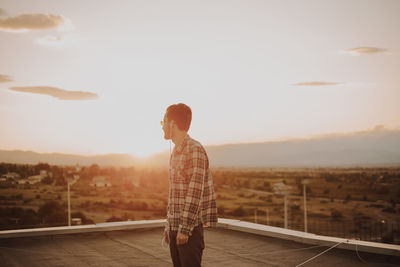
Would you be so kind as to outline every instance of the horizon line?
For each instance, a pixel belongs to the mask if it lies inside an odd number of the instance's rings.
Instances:
[[[360,130],[348,132],[340,132],[320,134],[310,135],[302,137],[290,137],[278,138],[269,140],[261,141],[229,143],[216,144],[204,145],[206,147],[217,147],[235,145],[246,145],[257,144],[274,143],[296,141],[308,141],[314,139],[320,139],[338,137],[342,137],[366,133],[389,131],[400,131],[400,127],[392,128],[387,128],[383,125],[376,125],[375,127],[364,130]],[[26,150],[17,148],[13,149],[4,149],[0,148],[0,151],[17,152],[30,152],[40,154],[58,154],[75,156],[86,157],[102,156],[111,155],[127,155],[140,160],[144,160],[160,154],[168,153],[168,149],[159,151],[151,154],[147,156],[138,156],[132,153],[126,152],[111,152],[90,154],[86,154],[65,152],[43,152],[27,149]]]

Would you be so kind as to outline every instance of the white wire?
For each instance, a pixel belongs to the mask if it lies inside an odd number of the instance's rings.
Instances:
[[[343,243],[349,241],[347,240],[348,241],[343,241],[336,244],[332,246],[326,250],[307,260],[297,265],[296,266],[296,267],[301,266],[310,261],[320,256],[330,250]]]
[[[170,134],[169,137],[170,138],[169,141],[170,155],[171,157],[172,153],[171,144],[172,136],[172,132],[171,123],[169,126],[170,129],[169,134]]]
[[[366,263],[364,264],[369,264],[367,262],[360,257],[358,250],[358,243],[356,243],[356,253],[361,262]]]
[[[358,248],[358,244],[356,242],[356,253],[361,262],[362,262],[368,265],[372,264],[375,265],[375,264],[380,265],[395,266],[400,266],[400,265],[393,264],[389,263],[384,263],[372,262],[368,262],[361,258],[360,254],[359,256]]]
[[[271,251],[267,252],[249,253],[234,253],[235,255],[240,257],[245,256],[263,256],[269,254],[277,254],[289,252],[299,251],[313,249],[321,247],[325,247],[321,245],[316,245],[311,247],[301,248],[290,249]],[[223,249],[208,245],[207,247],[216,250],[218,250],[224,253],[225,252],[227,252]]]
[[[168,243],[165,247],[166,242],[165,241],[165,233],[161,241],[161,244],[162,248],[166,250],[169,249],[169,245]],[[171,142],[172,136],[172,131],[170,126],[170,134],[169,145],[170,159],[172,155],[172,150],[171,146],[172,146]],[[170,241],[169,232],[168,230],[167,234],[168,234],[169,241]],[[169,167],[170,171],[171,172],[171,166]],[[170,176],[171,174],[170,172]]]
[[[166,244],[165,240],[165,236],[164,236],[161,241],[161,245],[164,250],[170,249],[169,248],[169,244]]]

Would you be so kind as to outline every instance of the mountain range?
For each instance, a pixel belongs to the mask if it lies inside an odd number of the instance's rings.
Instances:
[[[335,134],[316,136],[310,138],[263,142],[259,143],[230,144],[205,147],[210,160],[211,166],[216,167],[339,167],[362,166],[400,166],[400,129],[390,130],[378,126],[371,130],[355,132],[348,134]],[[0,150],[0,162],[35,164],[41,162],[58,165],[87,165],[96,164],[104,166],[130,166],[134,165],[161,166],[168,166],[169,152],[162,152],[146,158],[138,158],[128,154],[111,154],[88,156],[54,153],[40,153],[29,151],[12,150],[14,151]]]

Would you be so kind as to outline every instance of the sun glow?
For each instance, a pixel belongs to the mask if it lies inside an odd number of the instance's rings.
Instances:
[[[116,5],[109,1],[99,1],[96,11],[89,14],[77,11],[92,8],[89,3],[64,2],[56,6],[49,0],[37,6],[29,1],[23,3],[7,0],[2,2],[0,18],[0,37],[2,41],[0,68],[0,123],[5,126],[0,133],[0,149],[22,149],[46,152],[89,154],[126,153],[142,157],[169,149],[159,124],[168,105],[181,102],[188,104],[193,109],[193,120],[190,135],[205,144],[246,143],[361,130],[382,124],[390,128],[400,127],[400,111],[398,107],[400,75],[395,75],[400,68],[397,51],[400,47],[400,37],[392,26],[394,21],[400,24],[398,13],[400,3],[370,2],[371,10],[377,10],[372,17],[369,9],[357,5],[358,1],[354,0],[348,5],[314,3],[312,7],[299,3],[280,2],[240,3],[161,3],[155,8],[152,3],[138,4],[129,0]],[[9,29],[28,29],[28,32],[10,33]],[[348,25],[357,25],[344,33],[342,29]],[[341,21],[337,22],[337,14],[341,14]]]

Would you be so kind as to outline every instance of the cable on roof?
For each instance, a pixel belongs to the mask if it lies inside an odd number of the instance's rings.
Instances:
[[[256,259],[254,257],[259,255],[264,256],[268,254],[290,253],[290,252],[306,250],[314,249],[320,247],[324,247],[326,246],[318,245],[312,246],[304,248],[286,249],[282,250],[278,250],[266,252],[256,253],[243,253],[231,252],[228,250],[222,249],[218,247],[207,245],[207,248],[209,248],[214,250],[221,251],[224,253],[230,254],[230,256],[219,256],[218,260],[220,261],[224,261],[226,257],[229,260],[232,256],[235,257],[241,258],[246,260],[255,261],[263,264],[267,264],[271,265],[273,263],[264,260]]]
[[[170,247],[169,246],[167,243],[166,245],[165,238],[164,236],[161,241],[161,247],[166,250]]]
[[[297,267],[301,266],[308,262],[313,260],[318,257],[330,250],[341,244],[345,242],[347,242],[350,240],[345,240],[347,241],[342,241],[332,246],[324,251],[301,263],[295,266]]]
[[[298,251],[307,250],[322,247],[326,247],[322,245],[314,245],[316,246],[312,246],[304,248],[298,248],[292,249],[278,250],[266,252],[254,253],[232,253],[233,255],[241,257],[242,256],[254,256],[271,254],[278,253],[276,254],[282,253]],[[219,249],[219,248],[208,245],[207,247],[216,250],[224,251],[227,252],[223,249]]]
[[[359,256],[358,248],[358,244],[356,242],[356,253],[361,262],[363,262],[365,264],[370,265],[370,264],[374,265],[378,265],[393,266],[397,267],[400,266],[400,265],[393,264],[389,263],[371,262],[368,262],[361,258],[360,254]]]

